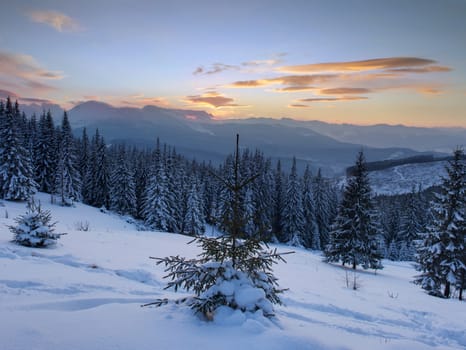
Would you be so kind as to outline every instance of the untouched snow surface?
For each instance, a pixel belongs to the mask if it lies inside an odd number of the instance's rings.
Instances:
[[[192,238],[179,235],[156,232],[140,232],[131,224],[116,216],[79,204],[74,208],[65,208],[49,204],[49,195],[38,194],[44,209],[51,209],[53,219],[58,221],[57,232],[68,232],[58,242],[57,247],[42,249],[22,247],[11,244],[12,234],[5,225],[14,223],[12,219],[25,212],[25,204],[6,202],[0,208],[0,350],[45,350],[80,349],[93,350],[138,349],[315,349],[466,349],[466,303],[453,299],[445,300],[428,296],[411,282],[416,273],[410,264],[384,261],[385,269],[378,272],[357,272],[357,281],[361,288],[355,291],[346,286],[346,275],[353,282],[352,272],[333,265],[323,263],[319,254],[300,249],[294,254],[286,256],[287,264],[275,265],[275,271],[281,286],[290,289],[283,296],[284,306],[276,307],[276,318],[269,320],[257,314],[245,314],[226,308],[219,309],[213,322],[200,321],[188,308],[171,305],[159,308],[139,306],[160,297],[181,297],[185,294],[162,290],[165,284],[163,267],[156,265],[148,256],[181,255],[194,258],[198,251],[197,246],[185,244]],[[87,221],[90,231],[77,231]],[[281,246],[279,250],[288,251],[289,247]]]

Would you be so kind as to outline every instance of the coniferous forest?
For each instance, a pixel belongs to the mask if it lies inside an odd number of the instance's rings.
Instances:
[[[409,194],[376,197],[371,191],[363,152],[355,156],[355,165],[345,184],[340,187],[335,180],[323,177],[320,170],[313,173],[308,165],[302,174],[298,172],[295,158],[290,169],[283,169],[280,161],[274,162],[259,150],[243,149],[238,158],[238,165],[232,153],[219,166],[190,159],[177,153],[175,145],[161,144],[155,136],[153,149],[142,149],[123,144],[107,144],[99,130],[83,130],[79,136],[74,134],[66,112],[61,116],[52,116],[50,112],[29,116],[22,113],[19,104],[8,99],[0,102],[0,198],[13,201],[29,201],[36,191],[50,193],[52,201],[63,206],[72,206],[76,201],[123,215],[139,224],[140,228],[199,236],[205,233],[208,227],[225,233],[228,229],[235,215],[243,218],[241,230],[248,237],[267,242],[276,242],[322,251],[326,261],[347,264],[355,269],[359,266],[372,269],[382,268],[381,259],[416,261],[420,273],[415,282],[433,296],[451,297],[453,290],[457,290],[460,300],[466,285],[466,223],[466,167],[463,149],[457,148],[447,170],[448,175],[438,189],[413,188]],[[239,191],[233,192],[223,182],[243,183]],[[231,206],[232,201],[239,204],[236,209]]]

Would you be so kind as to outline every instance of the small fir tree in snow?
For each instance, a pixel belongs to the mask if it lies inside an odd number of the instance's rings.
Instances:
[[[36,204],[32,198],[28,203],[26,214],[22,215],[15,219],[16,225],[9,226],[10,231],[14,233],[14,242],[21,245],[31,247],[45,247],[54,245],[63,233],[54,233],[54,229],[55,223],[51,222],[51,213],[47,210],[42,210],[40,204]]]
[[[376,216],[373,207],[371,195],[371,190],[366,169],[364,156],[362,150],[358,155],[353,176],[348,179],[339,209],[339,212],[330,235],[330,242],[327,246],[325,251],[326,261],[331,262],[336,262],[340,261],[344,264],[350,264],[354,270],[359,263],[363,268],[382,269],[381,256],[378,250],[378,244]]]
[[[465,280],[466,272],[466,166],[463,150],[458,148],[454,153],[453,158],[446,167],[447,175],[443,180],[440,193],[436,195],[433,204],[433,213],[434,219],[433,224],[429,226],[418,249],[418,270],[422,272],[417,278],[415,282],[432,295],[449,298],[453,287],[457,288],[459,292],[459,298],[462,299],[462,292],[466,286]],[[443,293],[441,290],[443,285]]]
[[[272,265],[283,258],[276,250],[268,251],[259,240],[247,236],[242,229],[245,225],[245,219],[241,206],[240,193],[248,184],[255,180],[257,175],[241,180],[239,174],[238,136],[232,181],[221,178],[217,179],[232,192],[231,199],[232,214],[226,235],[215,238],[199,237],[195,240],[202,249],[202,253],[195,259],[188,259],[178,256],[173,256],[165,258],[156,258],[159,264],[164,264],[168,273],[166,277],[170,279],[166,288],[193,290],[196,296],[181,299],[175,302],[188,304],[195,312],[205,316],[208,320],[212,319],[220,308],[227,307],[245,312],[255,312],[259,310],[267,317],[273,316],[273,304],[281,303],[279,295],[283,290],[278,287],[278,282],[272,271]],[[162,299],[150,304],[160,306],[168,303],[168,299]]]

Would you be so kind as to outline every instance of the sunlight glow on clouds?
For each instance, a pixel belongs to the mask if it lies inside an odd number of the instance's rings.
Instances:
[[[227,97],[219,93],[215,92],[209,92],[201,95],[195,95],[186,97],[185,101],[195,105],[198,105],[210,108],[214,108],[216,109],[224,107],[246,107],[246,106],[235,103],[233,98]]]

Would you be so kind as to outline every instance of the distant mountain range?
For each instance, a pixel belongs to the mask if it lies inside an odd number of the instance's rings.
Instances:
[[[346,167],[352,165],[359,150],[363,149],[368,161],[403,158],[427,153],[440,152],[450,153],[454,147],[466,143],[466,129],[416,128],[399,125],[394,126],[386,125],[362,126],[346,124],[332,124],[316,121],[299,121],[285,118],[281,119],[263,118],[224,120],[217,120],[211,115],[203,111],[172,109],[150,106],[139,108],[122,107],[118,108],[101,102],[89,101],[77,105],[68,112],[73,128],[79,133],[85,126],[91,134],[97,127],[109,143],[124,142],[144,147],[152,147],[158,137],[162,143],[174,145],[179,153],[201,160],[217,162],[222,161],[226,155],[233,151],[235,134],[239,132],[241,146],[260,150],[274,159],[282,159],[284,167],[289,167],[293,155],[298,159],[298,164],[302,169],[307,162],[315,169],[321,167],[327,175],[342,173]],[[61,114],[54,114],[57,119],[61,118]]]

